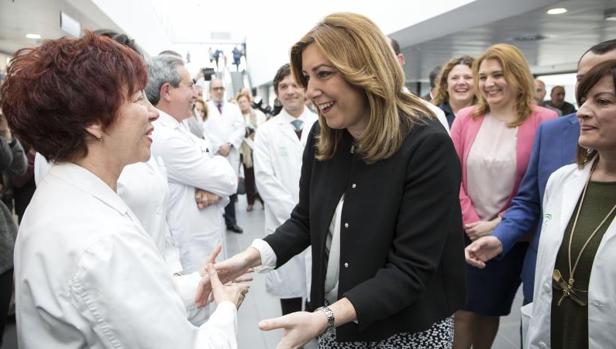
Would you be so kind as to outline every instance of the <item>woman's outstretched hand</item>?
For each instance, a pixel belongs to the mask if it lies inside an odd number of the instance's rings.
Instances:
[[[294,349],[299,348],[324,332],[327,327],[327,317],[322,311],[310,312],[301,311],[303,312],[296,312],[280,317],[272,319],[264,320],[259,323],[259,328],[264,331],[268,331],[278,329],[284,329],[283,336],[275,349]]]
[[[239,281],[244,281],[246,274],[252,272],[252,268],[261,264],[260,254],[255,248],[251,247],[223,261],[219,262],[214,265],[219,277],[223,283],[236,280]]]

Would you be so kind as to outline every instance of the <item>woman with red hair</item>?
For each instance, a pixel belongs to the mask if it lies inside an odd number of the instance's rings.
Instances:
[[[150,235],[145,232],[140,222],[116,192],[119,175],[127,164],[149,160],[153,123],[159,113],[148,103],[142,91],[147,81],[147,72],[141,57],[130,49],[107,38],[89,33],[79,39],[62,39],[46,42],[39,47],[19,50],[9,65],[6,82],[0,88],[4,97],[2,108],[13,131],[54,164],[41,182],[23,218],[15,247],[16,313],[20,348],[82,348],[86,347],[171,348],[236,348],[235,330],[236,310],[247,289],[237,285],[223,286],[212,268],[208,268],[212,291],[218,306],[208,322],[199,327],[193,326],[186,318],[187,311],[204,303],[210,288],[198,287],[206,282],[199,273],[173,278]]]

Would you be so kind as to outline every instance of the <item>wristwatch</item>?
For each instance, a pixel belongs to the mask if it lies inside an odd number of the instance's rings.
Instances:
[[[324,332],[333,331],[335,328],[335,319],[333,311],[327,306],[323,306],[316,309],[320,311],[324,312],[327,318],[327,326]]]

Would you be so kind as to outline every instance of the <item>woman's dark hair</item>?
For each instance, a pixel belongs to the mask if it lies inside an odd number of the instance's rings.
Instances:
[[[576,92],[576,99],[579,106],[581,107],[593,87],[602,79],[607,76],[611,76],[616,94],[616,60],[608,60],[597,65],[591,69],[588,73],[584,74],[581,80],[579,81]],[[586,163],[594,158],[597,153],[597,150],[585,148],[578,144],[576,152],[576,160],[579,167],[582,168]]]
[[[140,49],[133,39],[127,35],[122,33],[118,33],[112,30],[104,29],[100,29],[93,32],[96,33],[94,34],[105,36],[110,38],[117,42],[126,46],[132,49],[141,55],[143,55]]]
[[[58,162],[79,160],[87,155],[87,143],[92,137],[84,130],[87,126],[100,123],[105,129],[115,120],[117,111],[126,98],[143,89],[147,81],[147,71],[141,56],[129,48],[106,37],[87,32],[82,38],[76,39],[63,38],[44,42],[40,47],[22,49],[16,52],[7,69],[7,77],[0,89],[4,98],[2,102],[2,109],[13,132],[21,139],[29,143],[48,160]]]

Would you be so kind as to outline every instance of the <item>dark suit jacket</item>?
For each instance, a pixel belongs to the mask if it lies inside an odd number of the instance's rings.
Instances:
[[[451,140],[437,119],[412,127],[400,149],[390,158],[371,164],[365,163],[359,154],[350,152],[354,142],[346,130],[340,131],[343,135],[333,159],[321,161],[315,159],[315,137],[319,132],[319,125],[315,124],[304,152],[300,188],[300,199],[289,220],[265,239],[276,253],[278,267],[308,246],[312,246],[312,276],[311,303],[313,308],[324,304],[324,284],[327,262],[324,253],[328,229],[338,202],[344,193],[345,199],[342,213],[339,285],[339,298],[347,297],[357,311],[358,323],[350,323],[337,328],[337,340],[342,341],[376,341],[401,332],[417,332],[425,330],[434,323],[453,314],[465,302],[465,271],[463,231],[458,193],[460,182],[460,166]]]
[[[540,125],[535,137],[527,169],[520,185],[519,189],[510,206],[502,218],[502,222],[496,227],[493,233],[501,242],[503,246],[503,254],[507,253],[519,239],[528,234],[534,234],[529,248],[526,254],[522,272],[524,303],[532,302],[533,294],[534,272],[535,268],[538,244],[540,235],[543,197],[548,179],[553,172],[563,166],[575,162],[575,153],[579,132],[579,123],[575,113],[560,118],[548,121]]]

